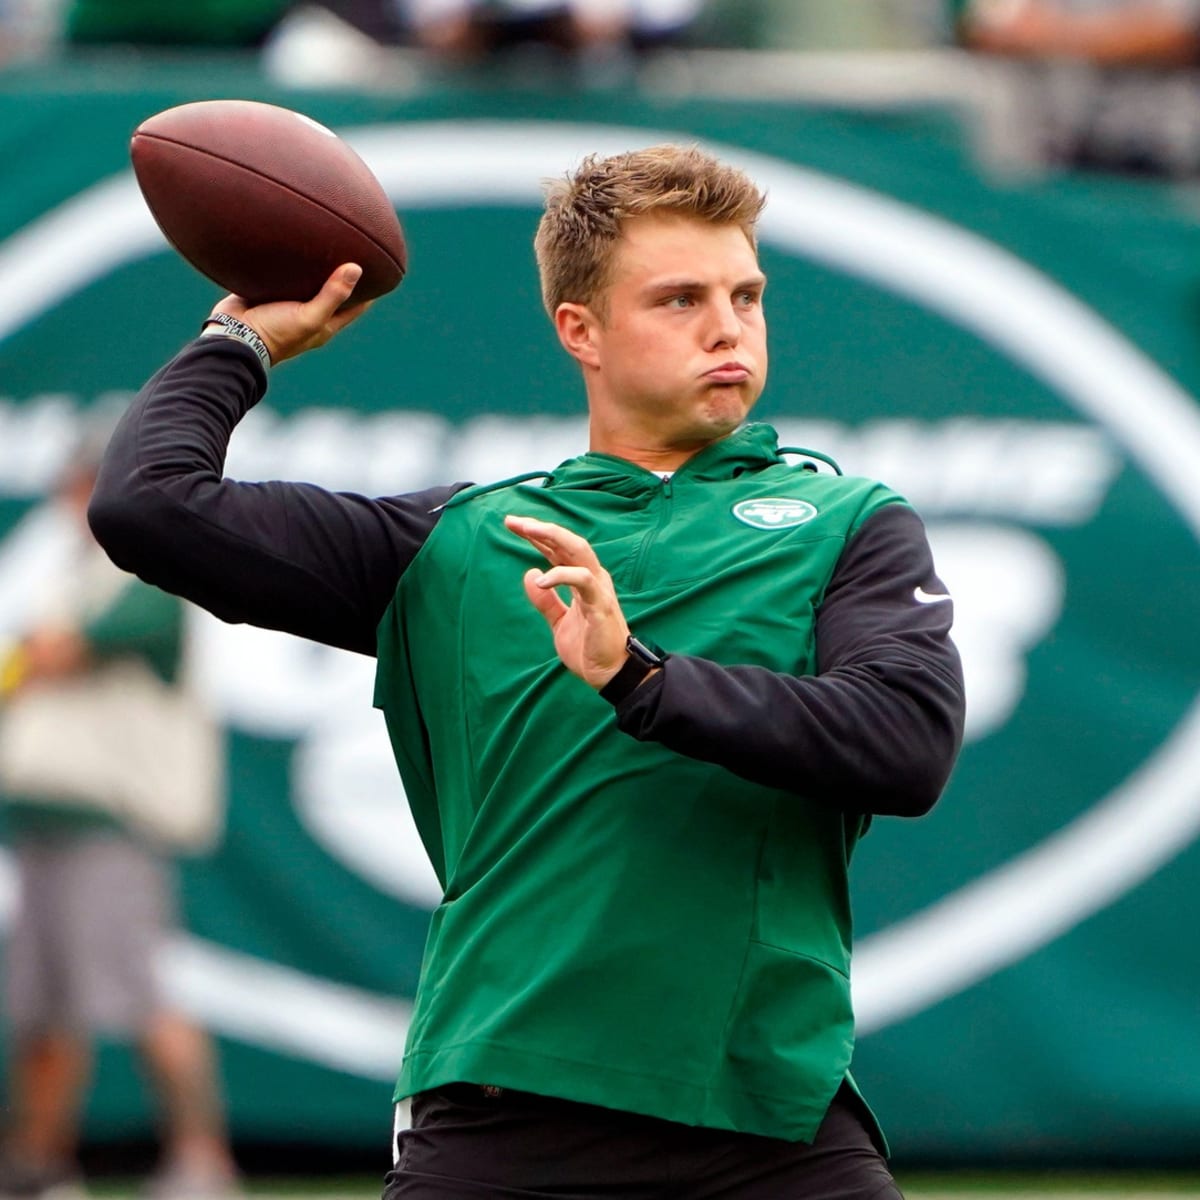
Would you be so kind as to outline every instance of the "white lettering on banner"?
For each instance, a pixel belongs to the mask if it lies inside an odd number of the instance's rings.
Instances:
[[[1102,502],[1121,463],[1109,439],[1100,428],[1078,423],[977,418],[936,421],[877,419],[858,427],[786,417],[774,421],[784,445],[806,445],[833,456],[850,473],[885,480],[928,516],[948,513],[997,516],[1049,527],[1086,523]],[[456,425],[433,413],[401,410],[369,415],[348,409],[307,408],[285,418],[265,405],[253,409],[237,428],[228,454],[227,475],[242,479],[303,479],[331,488],[380,495],[420,489],[453,480],[489,482],[525,471],[550,469],[587,446],[587,418],[534,415],[487,415]],[[0,399],[0,495],[35,500],[51,488],[91,408],[80,396],[49,396],[22,402]]]
[[[1078,525],[1090,520],[1101,504],[1122,462],[1109,436],[1099,427],[1076,423],[971,417],[932,422],[907,419],[872,420],[856,427],[784,418],[775,422],[782,444],[817,448],[834,458],[849,473],[880,479],[905,496],[923,515],[970,514],[1052,526]]]
[[[448,448],[448,457],[452,465],[450,478],[481,482],[510,477],[526,471],[549,470],[587,448],[587,417],[514,417],[488,415],[468,421],[453,446]]]
[[[772,196],[760,228],[763,242],[862,279],[909,299],[978,336],[1049,386],[1086,419],[1104,428],[1116,448],[1144,471],[1194,534],[1200,537],[1200,413],[1192,398],[1095,312],[1043,275],[990,241],[887,197],[786,162],[715,144],[709,148],[746,169]],[[862,1033],[885,1026],[947,997],[1035,950],[1124,893],[1194,840],[1200,828],[1194,781],[1200,777],[1200,703],[1195,703],[1149,761],[1088,811],[1039,845],[925,910],[862,941],[855,963],[855,1001]],[[541,180],[588,153],[611,153],[657,141],[695,140],[693,133],[538,122],[449,122],[395,124],[347,131],[345,137],[367,161],[401,211],[461,204],[539,205]],[[0,339],[119,264],[166,248],[127,173],[98,184],[0,245]],[[981,494],[990,497],[985,515],[1069,524],[1093,514],[1119,460],[1083,439],[1069,446],[1067,480],[1029,478],[1026,490],[1013,488],[1012,469],[1031,448],[1003,463],[1003,480],[977,478],[994,472],[998,460],[981,450],[977,434],[957,432],[967,450],[938,447],[931,498],[946,513],[968,512]],[[1051,561],[1040,554],[1036,541],[1008,543],[1008,551],[1035,573],[1022,577],[1026,615],[1010,633],[1008,660],[1061,600]],[[994,713],[1000,714],[1014,692],[1013,671],[996,670]],[[872,453],[900,459],[894,428]],[[911,497],[928,511],[920,479]],[[965,576],[946,580],[957,594],[968,580]]]
[[[307,408],[285,419],[262,405],[251,411],[238,427],[231,445],[227,468],[232,477],[248,479],[282,478],[307,480],[336,490],[356,490],[369,495],[393,494],[402,490],[416,490],[445,482],[447,449],[453,442],[454,426],[438,415],[413,410],[364,415],[348,409]]]

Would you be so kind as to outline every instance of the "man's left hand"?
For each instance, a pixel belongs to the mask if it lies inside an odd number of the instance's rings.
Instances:
[[[546,620],[552,632],[555,648],[564,665],[598,691],[614,676],[627,659],[626,642],[629,630],[610,577],[587,540],[556,524],[512,515],[505,517],[506,528],[527,540],[545,556],[551,566],[548,570],[530,569],[523,578],[528,599]],[[555,589],[562,587],[571,589],[571,604],[566,604]]]

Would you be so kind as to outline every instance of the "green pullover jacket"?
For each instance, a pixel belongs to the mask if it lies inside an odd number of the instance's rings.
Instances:
[[[834,807],[810,795],[802,776],[770,786],[621,731],[605,701],[559,662],[543,619],[527,602],[519,581],[540,555],[502,525],[506,512],[557,522],[587,538],[609,570],[631,627],[672,654],[811,677],[818,667],[814,619],[847,541],[874,512],[903,501],[878,483],[814,473],[780,458],[771,427],[758,424],[703,451],[666,480],[623,460],[591,453],[562,465],[542,485],[469,490],[455,495],[406,573],[380,629],[377,691],[417,823],[447,894],[433,918],[398,1096],[459,1079],[501,1085],[697,1124],[810,1141],[849,1066],[853,1041],[850,982],[851,919],[846,871],[870,806]]]

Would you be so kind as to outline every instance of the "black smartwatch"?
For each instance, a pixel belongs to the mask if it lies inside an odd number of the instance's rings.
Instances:
[[[619,670],[599,691],[601,698],[616,706],[633,692],[653,670],[660,668],[667,660],[669,656],[658,648],[641,641],[631,633],[627,638],[625,647],[629,657]]]

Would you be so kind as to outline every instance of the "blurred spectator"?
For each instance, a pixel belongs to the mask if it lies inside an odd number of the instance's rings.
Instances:
[[[1010,124],[1021,128],[1028,158],[1045,164],[1191,179],[1200,173],[1200,99],[1196,66],[1200,53],[1200,0],[974,0],[963,7],[959,29],[963,45],[1009,63]]]
[[[58,42],[61,31],[63,0],[0,0],[0,66],[10,62],[39,58]]]
[[[964,14],[963,30],[968,44],[975,49],[1042,59],[1065,58],[1110,65],[1146,64],[1168,66],[1194,62],[1200,49],[1200,4],[1195,0],[984,0],[971,5]]]
[[[947,21],[944,0],[874,0],[870,3],[848,3],[844,0],[804,0],[803,4],[788,0],[717,0],[712,5],[713,15],[733,26],[735,22],[750,23],[757,9],[756,28],[750,42],[755,48],[773,50],[824,51],[910,49],[939,44],[945,41]]]
[[[517,45],[543,44],[571,55],[601,57],[665,45],[680,38],[699,14],[704,0],[396,0],[415,43],[448,60],[468,64]]]
[[[183,609],[180,601],[116,570],[90,536],[84,516],[100,448],[93,444],[74,459],[58,496],[64,551],[62,568],[37,591],[37,621],[0,663],[0,788],[21,890],[6,956],[5,991],[11,1046],[8,1112],[12,1115],[0,1151],[0,1196],[62,1199],[79,1190],[78,1129],[89,1080],[93,1037],[132,1039],[144,1062],[161,1115],[162,1159],[147,1194],[160,1200],[203,1200],[236,1192],[236,1175],[226,1136],[213,1050],[207,1034],[170,1006],[161,990],[155,960],[174,927],[170,857],[211,846],[221,823],[221,754],[217,732],[182,681]]]

